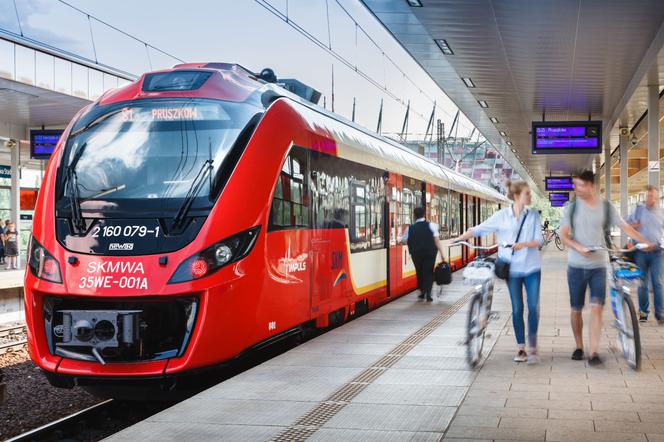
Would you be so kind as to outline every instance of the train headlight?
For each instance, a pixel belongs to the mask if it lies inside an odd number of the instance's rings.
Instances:
[[[230,247],[225,244],[223,244],[216,248],[215,252],[215,256],[216,262],[220,265],[224,265],[230,261],[233,257],[233,253]]]
[[[228,265],[241,259],[248,255],[255,243],[260,230],[260,226],[256,226],[244,231],[209,246],[198,253],[189,257],[180,264],[168,282],[169,284],[185,282],[202,278],[215,272],[224,266]]]
[[[60,267],[58,261],[32,236],[29,249],[28,266],[32,274],[38,278],[57,283],[62,283],[62,279],[60,271]]]

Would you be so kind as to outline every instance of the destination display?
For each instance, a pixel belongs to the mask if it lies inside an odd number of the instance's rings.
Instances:
[[[573,180],[571,176],[567,176],[563,177],[545,177],[545,191],[568,190],[574,190]]]
[[[550,203],[551,207],[564,207],[564,206],[566,202],[564,201],[551,201]]]
[[[52,154],[64,130],[30,130],[30,155],[32,159],[48,159]]]
[[[549,194],[549,201],[552,202],[562,202],[564,203],[570,200],[570,196],[569,192],[552,192],[550,193]]]
[[[602,121],[587,121],[585,122],[532,122],[532,154],[568,154],[572,153],[587,154],[601,153],[602,149]]]

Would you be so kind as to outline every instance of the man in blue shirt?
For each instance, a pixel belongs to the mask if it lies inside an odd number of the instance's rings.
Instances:
[[[655,317],[659,325],[664,325],[664,313],[662,303],[662,274],[663,268],[661,243],[664,230],[664,212],[659,204],[659,193],[657,187],[650,185],[646,187],[646,198],[644,204],[639,204],[627,220],[630,224],[650,242],[658,246],[651,250],[636,250],[636,263],[643,273],[643,283],[639,288],[638,292],[641,322],[648,322],[649,304],[648,279],[650,278],[653,290],[653,300]]]

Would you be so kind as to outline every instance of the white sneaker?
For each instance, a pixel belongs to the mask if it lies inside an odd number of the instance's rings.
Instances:
[[[513,360],[516,362],[525,362],[528,360],[528,356],[525,350],[523,349],[519,349],[517,353],[514,357]]]
[[[536,352],[529,352],[527,358],[527,364],[530,365],[534,365],[539,363],[539,359]]]

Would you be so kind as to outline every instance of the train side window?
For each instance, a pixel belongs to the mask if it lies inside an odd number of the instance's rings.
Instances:
[[[404,188],[402,191],[402,217],[401,222],[403,229],[413,223],[412,217],[413,205],[413,194],[410,189]]]
[[[384,246],[383,229],[383,215],[385,192],[384,183],[381,177],[375,177],[370,182],[369,199],[370,217],[369,221],[370,225],[370,243],[373,248],[381,248]]]
[[[350,186],[351,195],[350,240],[354,243],[358,243],[367,241],[367,226],[368,216],[366,190],[366,185],[364,181],[351,181]]]
[[[274,195],[271,207],[270,220],[270,230],[275,230],[297,228],[305,228],[309,226],[309,213],[307,192],[306,171],[306,152],[302,149],[297,150],[293,149],[286,159],[282,167],[281,172],[276,182]]]

